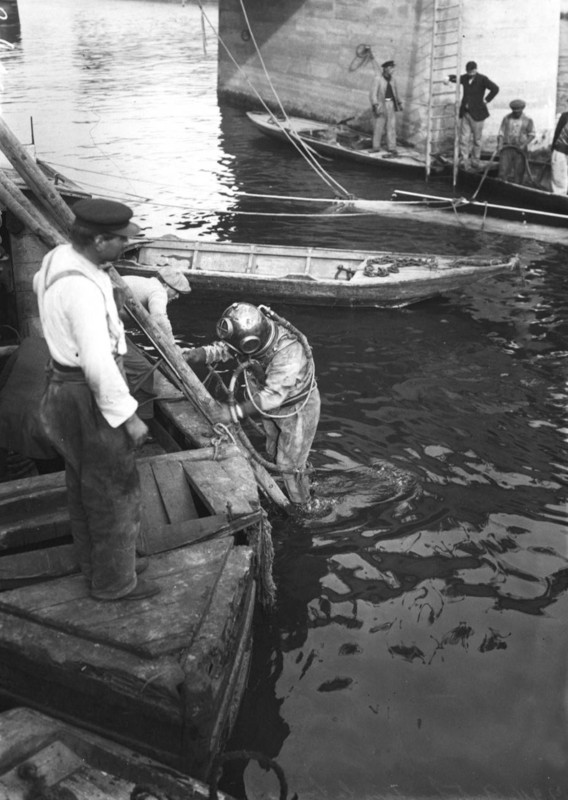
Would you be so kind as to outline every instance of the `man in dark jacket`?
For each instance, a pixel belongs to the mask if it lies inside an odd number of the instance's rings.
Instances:
[[[469,61],[466,65],[466,73],[460,76],[460,82],[463,93],[459,111],[460,123],[460,163],[465,169],[480,167],[481,144],[484,121],[490,116],[486,105],[499,93],[499,87],[486,76],[477,72],[477,62]],[[456,76],[450,76],[450,81],[455,82]]]

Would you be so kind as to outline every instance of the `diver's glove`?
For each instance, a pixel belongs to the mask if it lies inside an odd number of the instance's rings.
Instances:
[[[206,362],[206,350],[202,347],[197,347],[195,348],[186,348],[182,350],[182,355],[185,361],[191,366],[193,365],[202,364]]]

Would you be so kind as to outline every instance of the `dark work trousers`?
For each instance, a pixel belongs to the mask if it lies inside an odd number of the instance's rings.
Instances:
[[[153,417],[153,399],[157,396],[154,388],[154,376],[152,372],[148,375],[151,365],[141,350],[127,338],[127,352],[123,359],[124,369],[130,392],[139,404],[137,414],[142,419],[149,419]]]
[[[41,418],[50,441],[65,460],[68,501],[72,535],[81,570],[90,583],[92,597],[104,600],[118,599],[134,589],[137,581],[135,572],[136,542],[140,528],[140,508],[141,504],[140,483],[132,444],[123,425],[113,429],[102,415],[80,370],[67,373],[55,369],[51,372],[41,406]]]

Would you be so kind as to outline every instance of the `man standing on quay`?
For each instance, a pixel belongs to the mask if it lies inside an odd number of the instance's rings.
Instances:
[[[374,121],[372,148],[371,152],[380,152],[383,135],[386,131],[386,144],[389,155],[394,157],[398,155],[396,148],[397,143],[396,132],[396,112],[402,110],[402,104],[400,100],[396,83],[393,76],[395,61],[389,60],[380,65],[382,72],[378,74],[373,82],[370,93],[370,100]]]
[[[135,448],[142,444],[147,434],[147,427],[136,414],[137,403],[130,394],[122,372],[121,359],[126,350],[124,330],[115,304],[110,277],[104,269],[122,253],[129,237],[139,232],[138,226],[130,222],[132,210],[121,203],[99,199],[78,201],[73,207],[75,218],[70,234],[71,244],[60,245],[47,254],[34,280],[44,335],[52,358],[47,388],[41,406],[42,423],[51,442],[65,460],[71,530],[81,570],[89,583],[91,596],[99,601],[134,600],[150,597],[160,591],[152,581],[137,580],[135,548],[140,526],[140,485],[135,459]]]
[[[485,120],[490,116],[486,105],[499,93],[499,86],[493,82],[486,76],[477,72],[477,62],[469,61],[466,65],[466,73],[460,76],[460,82],[463,93],[459,111],[460,125],[460,165],[465,169],[477,169],[480,165],[482,134]],[[449,81],[456,83],[456,75],[450,75]]]

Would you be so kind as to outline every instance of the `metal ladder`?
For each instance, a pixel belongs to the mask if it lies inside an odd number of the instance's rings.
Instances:
[[[462,0],[433,0],[433,18],[427,116],[426,160],[426,180],[429,179],[434,156],[452,142],[453,146],[453,185],[457,182],[459,147],[459,119],[461,48],[461,22]],[[448,82],[448,77],[451,73],[456,76],[456,84]]]

